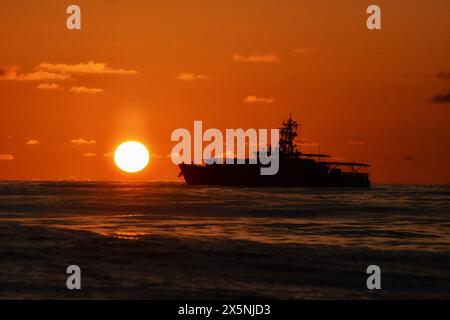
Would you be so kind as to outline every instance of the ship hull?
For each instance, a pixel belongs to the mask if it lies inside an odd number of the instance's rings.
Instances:
[[[327,166],[318,164],[312,160],[294,161],[287,161],[280,162],[280,167],[278,173],[274,175],[261,175],[260,170],[261,166],[257,164],[241,164],[237,165],[229,164],[198,165],[190,164],[179,164],[181,174],[188,185],[240,186],[265,187],[275,186],[282,187],[329,187],[370,188],[370,181],[367,174],[350,172],[343,172],[339,170],[332,170]]]

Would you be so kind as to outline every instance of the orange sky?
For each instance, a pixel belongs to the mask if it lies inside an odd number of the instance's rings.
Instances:
[[[169,140],[172,130],[183,127],[191,130],[194,120],[203,120],[205,128],[277,128],[290,111],[302,125],[302,140],[312,142],[301,149],[310,152],[319,151],[331,154],[338,160],[369,162],[373,182],[387,183],[450,183],[449,115],[450,63],[450,4],[449,0],[417,1],[390,1],[254,0],[108,1],[104,0],[72,1],[82,9],[82,31],[68,31],[65,26],[67,1],[20,1],[4,0],[0,13],[0,120],[0,179],[102,179],[176,180],[178,170],[167,157],[174,144]],[[153,156],[150,166],[140,173],[132,175],[119,172],[110,154],[119,143],[128,139],[136,139],[146,144]],[[365,25],[368,4],[379,4],[382,10],[382,31],[369,31]],[[243,101],[249,96],[265,98],[252,103]],[[439,103],[431,102],[436,95],[448,96]]]

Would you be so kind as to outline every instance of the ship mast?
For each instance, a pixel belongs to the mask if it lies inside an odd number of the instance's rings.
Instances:
[[[279,139],[280,152],[285,153],[283,154],[293,155],[297,153],[297,146],[294,141],[297,136],[297,129],[299,125],[295,120],[293,120],[290,113],[288,120],[282,122],[283,127],[280,130],[280,141]]]

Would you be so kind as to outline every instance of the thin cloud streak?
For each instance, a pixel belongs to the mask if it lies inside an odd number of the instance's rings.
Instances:
[[[18,67],[2,67],[0,70],[0,80],[19,81],[37,81],[50,80],[54,81],[59,80],[59,81],[68,79],[70,76],[66,74],[63,74],[46,71],[39,70],[34,72],[29,73],[19,74],[17,72]]]
[[[70,143],[80,145],[92,144],[96,144],[96,140],[86,140],[82,138],[77,138],[79,139],[74,139],[70,140]]]
[[[13,155],[11,154],[0,154],[0,160],[3,161],[11,161],[15,159]]]
[[[100,63],[92,61],[88,61],[87,63],[69,64],[57,63],[57,64],[45,62],[39,64],[38,69],[46,70],[51,72],[64,73],[90,74],[111,74],[130,75],[134,75],[138,73],[136,70],[116,69],[110,67],[105,63]]]
[[[86,157],[95,157],[98,156],[94,153],[84,153],[83,156]]]
[[[205,79],[208,77],[204,75],[199,75],[191,73],[182,73],[177,76],[178,81],[179,80],[192,80]]]
[[[26,145],[33,146],[41,144],[41,142],[35,139],[30,139],[25,142]]]
[[[446,94],[440,94],[436,95],[432,98],[431,102],[436,103],[450,103],[450,91]]]
[[[242,100],[246,103],[259,103],[270,104],[274,102],[274,100],[273,98],[269,98],[253,96],[249,96]]]
[[[243,55],[239,53],[235,53],[233,56],[233,61],[237,62],[241,62],[262,63],[279,63],[280,61],[279,57],[276,54],[272,53],[260,55],[256,55],[252,54],[248,56],[243,56]]]
[[[75,86],[69,89],[71,90],[68,91],[73,92],[79,94],[79,93],[92,94],[104,93],[103,89],[97,88],[89,88],[82,86]]]
[[[37,86],[37,89],[49,90],[53,90],[60,89],[60,85],[53,83],[42,83]]]

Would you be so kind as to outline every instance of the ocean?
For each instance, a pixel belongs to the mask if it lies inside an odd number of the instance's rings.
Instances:
[[[369,189],[261,188],[210,187],[192,186],[173,182],[42,182],[0,181],[1,264],[0,295],[5,298],[21,297],[42,298],[72,298],[69,294],[51,281],[63,281],[64,273],[58,274],[65,264],[76,263],[88,265],[97,274],[104,272],[108,282],[90,274],[92,287],[84,293],[84,298],[226,298],[264,297],[285,299],[320,298],[450,298],[450,186],[400,185],[375,185]],[[366,288],[366,267],[372,264],[379,265],[386,279],[382,290],[375,293]],[[39,267],[38,277],[32,269],[30,279],[20,271],[34,264]],[[182,284],[179,289],[174,283],[175,279]]]

